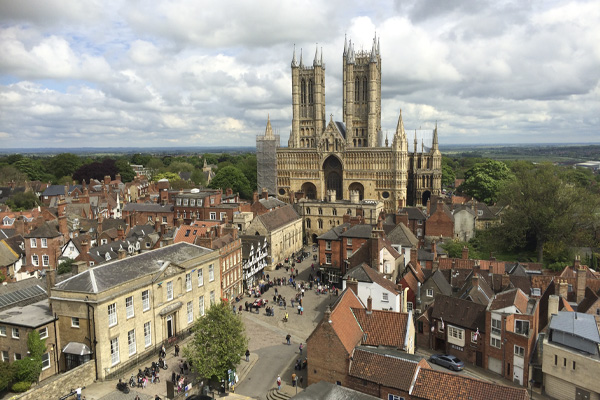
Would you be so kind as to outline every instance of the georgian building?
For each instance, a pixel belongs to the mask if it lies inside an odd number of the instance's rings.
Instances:
[[[125,259],[111,262],[85,270],[55,285],[50,281],[50,307],[52,314],[57,316],[62,349],[57,356],[62,364],[67,361],[64,349],[77,348],[89,352],[95,360],[99,379],[116,377],[139,360],[156,353],[162,344],[172,337],[186,332],[198,317],[203,316],[206,308],[218,301],[221,292],[219,252],[187,243],[178,243]]]
[[[247,235],[240,236],[242,243],[242,264],[244,289],[251,289],[261,278],[262,274],[268,263],[268,243],[265,236]]]

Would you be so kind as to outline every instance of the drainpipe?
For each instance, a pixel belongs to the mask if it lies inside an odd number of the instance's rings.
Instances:
[[[95,377],[97,381],[98,379],[98,362],[97,358],[96,345],[97,341],[95,339],[95,319],[94,322],[94,339],[92,342],[92,332],[90,314],[90,305],[88,302],[88,296],[86,296],[85,301],[87,308],[88,330],[88,337],[90,344],[93,348],[93,352],[95,364]],[[92,314],[93,316],[93,311]]]
[[[55,343],[54,346],[55,350],[56,364],[56,373],[58,374],[60,371],[60,367],[59,363],[60,361],[58,355],[57,356],[58,352],[57,346],[58,348],[57,332],[56,325],[57,315],[58,314],[54,313],[54,319],[53,323],[54,327]]]

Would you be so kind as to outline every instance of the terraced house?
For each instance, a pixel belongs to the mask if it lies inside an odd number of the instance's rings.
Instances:
[[[187,243],[177,243],[154,251],[100,265],[84,271],[55,285],[51,284],[50,305],[53,313],[57,314],[62,350],[60,356],[66,363],[74,366],[85,361],[78,359],[76,355],[67,353],[71,347],[81,352],[89,352],[95,360],[98,380],[113,376],[137,361],[156,353],[157,349],[171,338],[186,333],[196,318],[205,314],[205,308],[219,300],[221,290],[219,252]]]

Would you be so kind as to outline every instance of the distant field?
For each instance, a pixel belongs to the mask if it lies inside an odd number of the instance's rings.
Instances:
[[[543,145],[497,146],[463,146],[457,145],[445,147],[441,146],[441,153],[447,156],[464,157],[474,157],[489,158],[499,160],[521,160],[533,162],[574,163],[591,160],[600,161],[600,145],[593,144],[587,145],[566,145]]]

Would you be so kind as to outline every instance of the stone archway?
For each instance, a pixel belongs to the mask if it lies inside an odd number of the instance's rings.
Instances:
[[[425,206],[427,205],[427,203],[431,197],[431,192],[429,191],[424,191],[422,195],[422,205]]]
[[[361,183],[355,182],[353,182],[349,187],[349,191],[358,191],[359,195],[359,199],[361,202],[364,198],[364,187]]]
[[[316,199],[317,191],[316,187],[313,183],[309,182],[306,182],[302,185],[301,189],[304,194],[305,199],[309,199],[313,200]]]
[[[342,181],[343,179],[343,168],[341,163],[339,159],[332,155],[327,158],[323,164],[323,168],[325,183],[326,190],[336,190],[336,199],[343,199]]]

